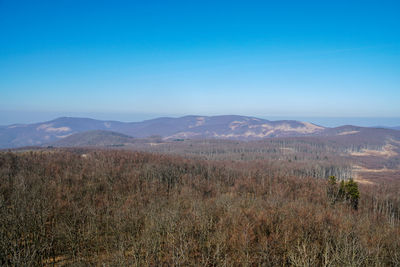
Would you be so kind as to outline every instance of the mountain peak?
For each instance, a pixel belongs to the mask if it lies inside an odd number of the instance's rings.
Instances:
[[[235,115],[201,116],[199,115],[189,115],[177,118],[169,117],[157,118],[140,122],[124,123],[126,122],[96,120],[91,118],[61,117],[46,122],[24,125],[20,127],[12,126],[0,128],[0,147],[4,148],[33,145],[41,145],[50,143],[80,133],[91,131],[109,131],[125,135],[129,137],[145,138],[151,136],[160,136],[165,139],[186,138],[209,139],[257,140],[262,138],[316,135],[324,134],[328,129],[311,123],[292,120],[271,121],[264,119],[254,117]],[[95,132],[91,132],[90,136],[105,136]],[[84,136],[78,135],[78,137],[84,138],[88,138],[88,135]]]

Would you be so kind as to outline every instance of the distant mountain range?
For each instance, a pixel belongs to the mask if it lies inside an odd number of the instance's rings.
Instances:
[[[62,146],[110,145],[133,142],[135,138],[144,138],[155,136],[166,140],[173,139],[219,139],[254,140],[271,137],[314,136],[339,135],[352,135],[369,128],[350,126],[345,126],[334,128],[323,127],[310,123],[290,120],[272,121],[251,117],[230,115],[222,116],[188,116],[177,118],[160,118],[138,122],[132,122],[106,121],[83,118],[62,117],[51,121],[31,124],[17,124],[6,126],[0,126],[0,148],[12,148],[26,146],[39,146],[51,144]],[[387,129],[380,130],[391,131]]]

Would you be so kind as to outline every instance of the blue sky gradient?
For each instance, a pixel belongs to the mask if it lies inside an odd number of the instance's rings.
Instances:
[[[360,119],[358,125],[378,125],[379,117],[387,125],[400,125],[400,1],[152,1],[77,1],[73,0],[43,1],[0,0],[0,115],[0,124],[38,121],[60,115],[89,116],[96,118],[132,121],[161,116],[235,114],[256,116],[264,118],[376,118],[371,120]]]

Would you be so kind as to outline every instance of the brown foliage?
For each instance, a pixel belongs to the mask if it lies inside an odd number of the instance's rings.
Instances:
[[[361,197],[357,212],[341,202],[333,206],[326,193],[328,185],[324,179],[307,178],[305,170],[301,175],[282,169],[282,165],[266,160],[244,162],[212,161],[125,151],[77,150],[52,150],[46,151],[11,153],[0,153],[0,260],[2,265],[25,266],[58,264],[63,265],[87,265],[92,264],[148,266],[168,265],[205,265],[209,266],[230,265],[290,265],[335,266],[400,265],[400,220],[398,186],[360,187]]]

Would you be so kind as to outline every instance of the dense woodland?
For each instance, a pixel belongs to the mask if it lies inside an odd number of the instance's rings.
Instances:
[[[314,146],[306,142],[295,146],[299,153],[283,153],[284,149],[260,158],[266,148],[288,144],[278,144],[257,147],[249,152],[237,146],[211,146],[216,149],[239,150],[232,154],[241,158],[223,157],[230,153],[216,153],[219,159],[211,158],[209,153],[202,156],[188,156],[190,151],[182,156],[118,150],[68,149],[54,149],[0,153],[0,265],[21,266],[59,265],[82,266],[102,264],[113,266],[194,266],[364,266],[377,265],[400,266],[400,183],[369,185],[345,184],[340,181],[349,163],[328,152],[343,149],[333,145],[320,149],[316,145],[311,152],[301,151]],[[338,179],[328,178],[336,174]]]

